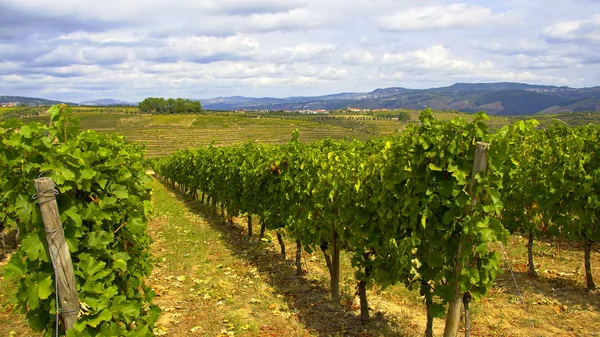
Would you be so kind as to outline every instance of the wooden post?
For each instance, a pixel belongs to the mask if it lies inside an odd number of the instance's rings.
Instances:
[[[459,243],[456,257],[455,276],[455,280],[453,290],[453,300],[449,303],[446,318],[444,333],[443,337],[456,337],[458,333],[463,296],[460,291],[460,280],[462,272],[462,264],[460,260],[463,250],[463,246],[462,237],[459,237]],[[479,201],[479,197],[475,192],[473,188],[475,183],[475,177],[478,172],[485,172],[487,168],[487,150],[490,144],[483,142],[478,142],[473,165],[471,182],[469,188],[469,190],[472,200],[471,206],[475,206]]]
[[[248,212],[247,218],[248,236],[251,237],[253,235],[252,230],[252,215],[249,213]]]
[[[465,337],[470,337],[471,326],[470,314],[469,307],[469,303],[472,297],[469,291],[463,294],[463,304],[465,311]]]
[[[34,184],[37,192],[37,197],[45,228],[49,251],[52,261],[55,274],[55,279],[61,311],[61,316],[66,330],[72,329],[78,317],[79,309],[79,303],[73,266],[68,246],[65,240],[64,234],[55,196],[55,185],[51,178],[47,177],[43,177],[35,180]]]

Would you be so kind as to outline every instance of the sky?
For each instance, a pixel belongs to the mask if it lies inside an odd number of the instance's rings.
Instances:
[[[398,0],[172,0],[113,0],[93,1],[71,0],[0,0],[0,95],[16,95],[78,102],[109,97],[129,101],[139,101],[147,97],[205,98],[237,95],[259,97],[313,96],[343,92],[365,92],[388,87],[427,88],[445,86],[460,82],[517,82],[578,87],[600,86],[600,0],[492,0],[488,1]]]

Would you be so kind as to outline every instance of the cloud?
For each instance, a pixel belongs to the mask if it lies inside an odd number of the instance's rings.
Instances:
[[[319,27],[325,23],[326,21],[325,17],[311,11],[307,8],[300,8],[298,9],[294,9],[288,12],[268,13],[255,14],[243,19],[240,23],[239,27],[245,30],[256,32],[264,32],[280,30],[286,30],[307,29]]]
[[[405,75],[401,72],[385,73],[383,72],[378,74],[378,78],[382,80],[394,80],[392,81],[400,80],[405,78]]]
[[[146,38],[147,31],[138,29],[126,28],[121,29],[109,29],[100,32],[78,31],[62,34],[56,38],[57,41],[78,42],[87,42],[97,44],[117,44],[121,43],[125,44],[129,43],[130,44],[138,42]]]
[[[589,74],[600,74],[600,16],[588,13],[600,13],[600,2],[587,0],[534,2],[526,1],[424,0],[420,2],[391,0],[210,0],[196,1],[120,0],[90,1],[68,0],[0,0],[0,93],[80,101],[113,95],[125,100],[139,100],[148,95],[163,96],[203,97],[238,95],[276,96],[301,95],[370,90],[392,84],[407,87],[427,87],[444,85],[459,81],[521,81],[590,86],[599,85],[600,78]]]
[[[489,61],[474,61],[461,59],[454,56],[449,49],[442,45],[436,45],[428,48],[393,54],[389,53],[383,55],[383,63],[389,67],[378,76],[383,79],[401,78],[408,74],[422,76],[434,74],[434,76],[442,76],[457,79],[492,80],[505,81],[536,81],[546,83],[559,83],[563,84],[569,82],[565,78],[546,75],[537,74],[531,71],[506,70],[496,68],[493,62]],[[551,61],[551,58],[545,59],[541,58],[536,61],[542,63]],[[535,64],[536,59],[528,59],[531,64]]]
[[[293,62],[302,62],[323,60],[330,55],[336,50],[336,46],[330,43],[303,43],[290,47],[284,47],[280,49],[273,50],[268,58],[273,61],[290,63]]]
[[[261,0],[257,1],[239,0],[230,0],[226,1],[219,0],[203,1],[197,3],[202,10],[212,13],[221,14],[227,14],[240,16],[244,16],[256,14],[272,14],[276,13],[287,12],[302,6],[304,6],[309,2],[302,0],[289,0],[283,1]]]
[[[515,56],[513,60],[515,68],[522,69],[564,69],[576,64],[577,60],[573,58],[560,55],[538,55],[532,56],[530,55],[520,54]]]
[[[415,7],[400,11],[390,15],[386,15],[379,18],[378,22],[380,29],[391,31],[408,31],[423,30],[444,29],[467,28],[477,27],[492,23],[502,23],[507,21],[510,13],[495,13],[489,8],[462,3],[441,6],[433,6]]]
[[[0,41],[9,41],[22,40],[33,35],[37,38],[47,38],[75,31],[99,32],[109,28],[115,28],[121,26],[128,26],[130,23],[120,23],[112,21],[106,21],[93,17],[72,16],[62,15],[55,10],[58,6],[54,5],[50,10],[43,10],[39,8],[20,8],[22,4],[27,3],[27,1],[12,2],[0,1]]]
[[[543,30],[542,35],[549,43],[566,43],[589,44],[597,45],[600,44],[600,15],[595,15],[589,20],[580,20],[564,21],[548,27]]]
[[[339,80],[344,79],[347,75],[347,71],[343,69],[339,69],[332,67],[328,67],[325,69],[317,75],[317,78],[321,79],[330,80]]]
[[[185,61],[200,63],[208,63],[226,60],[246,60],[254,58],[260,52],[260,46],[257,40],[253,38],[241,35],[236,35],[223,38],[208,36],[175,37],[162,40],[163,45],[149,46],[144,46],[135,51],[136,55],[143,60],[168,63],[172,62]]]
[[[446,47],[442,45],[436,45],[429,48],[394,54],[390,53],[383,54],[383,64],[398,65],[405,69],[410,69],[415,71],[426,70],[434,70],[449,74],[454,74],[462,72],[470,72],[476,70],[493,69],[493,63],[489,61],[477,62],[473,62],[454,58]]]
[[[375,58],[370,52],[363,50],[355,50],[343,54],[342,57],[342,62],[346,64],[355,65],[368,63],[372,62]]]
[[[286,78],[286,68],[284,65],[268,64],[260,64],[244,62],[240,63],[236,62],[228,62],[220,66],[212,71],[211,70],[212,77],[223,79],[227,78],[232,79],[244,79],[265,77],[282,78]]]

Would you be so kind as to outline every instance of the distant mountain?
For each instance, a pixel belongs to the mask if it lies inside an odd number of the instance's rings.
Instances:
[[[125,101],[117,100],[110,98],[105,98],[103,99],[99,99],[97,100],[80,102],[79,104],[81,105],[88,106],[137,106],[137,103],[134,103]]]
[[[501,83],[459,83],[446,87],[426,89],[410,89],[399,87],[377,89],[371,92],[357,93],[343,93],[323,96],[305,97],[272,98],[268,97],[256,98],[236,96],[232,97],[221,97],[201,100],[203,108],[215,110],[234,110],[247,109],[270,110],[315,110],[319,109],[334,110],[350,107],[365,109],[385,108],[390,109],[404,108],[420,110],[426,108],[437,110],[456,110],[466,112],[475,112],[483,110],[492,115],[525,115],[539,113],[551,113],[585,111],[600,111],[600,87],[575,88],[503,82]]]
[[[12,103],[21,104],[28,106],[48,106],[56,104],[60,104],[64,103],[70,105],[76,105],[78,104],[72,103],[46,99],[38,98],[25,97],[17,96],[0,96],[0,104]]]

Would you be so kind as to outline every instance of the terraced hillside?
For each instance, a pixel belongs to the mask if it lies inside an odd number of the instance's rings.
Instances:
[[[158,156],[168,154],[178,149],[199,146],[207,145],[214,141],[215,146],[220,146],[251,141],[266,143],[285,143],[290,139],[294,129],[299,128],[302,141],[322,139],[329,137],[334,138],[353,137],[363,140],[378,134],[376,133],[366,133],[335,125],[322,124],[308,119],[253,118],[241,116],[219,115],[141,115],[111,113],[83,113],[78,115],[82,129],[91,129],[105,133],[118,133],[135,142],[146,143],[148,156]],[[393,124],[393,128],[401,128],[403,124],[396,122],[384,122]],[[31,117],[42,122],[47,122],[47,117]],[[384,128],[385,132],[389,133],[391,128]]]
[[[362,140],[381,135],[394,133],[403,129],[404,124],[394,120],[369,119],[371,116],[353,115],[330,115],[327,121],[317,115],[308,115],[273,118],[264,116],[258,117],[232,113],[214,113],[198,115],[149,115],[135,114],[121,107],[108,108],[87,108],[75,109],[75,114],[79,118],[82,129],[90,129],[105,133],[120,133],[131,141],[145,143],[147,147],[147,154],[151,157],[169,154],[178,149],[207,145],[214,141],[215,146],[220,146],[251,141],[266,143],[284,143],[290,140],[293,129],[299,128],[301,141],[309,141],[330,137],[336,139],[346,137],[351,137]],[[474,115],[454,112],[435,112],[436,117],[442,119],[461,117],[470,120]],[[505,117],[490,116],[488,123],[492,126],[500,126],[509,122]],[[40,116],[26,117],[25,120],[36,120],[46,124],[48,118],[41,112]],[[412,120],[418,120],[418,112],[413,112]]]

